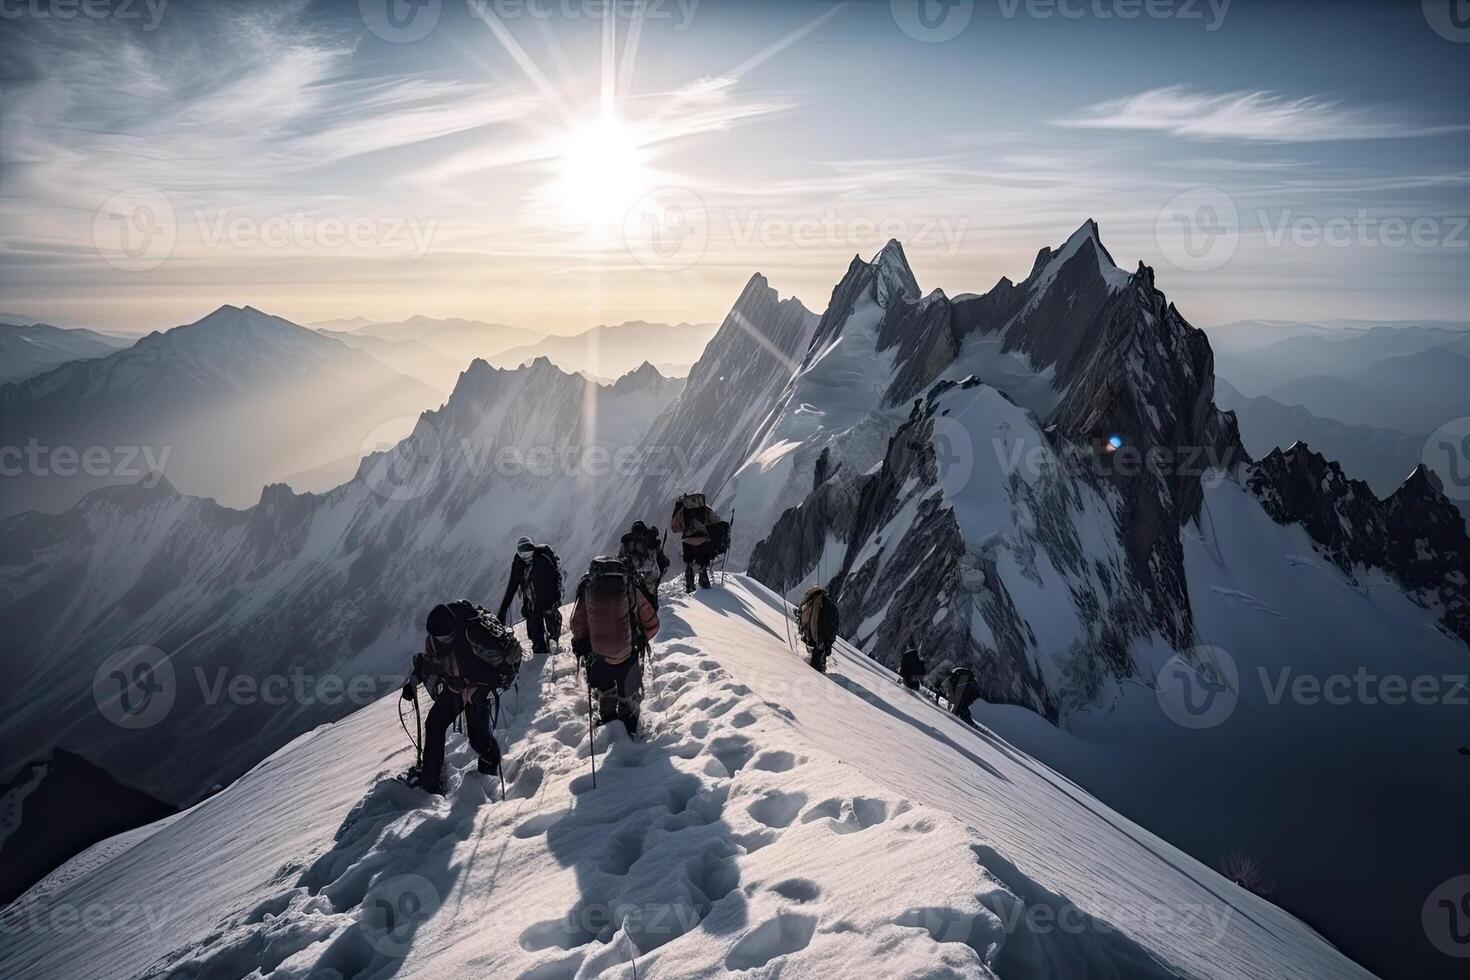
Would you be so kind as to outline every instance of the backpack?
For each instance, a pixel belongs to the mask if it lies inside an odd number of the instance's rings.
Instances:
[[[458,600],[448,604],[459,620],[459,634],[464,643],[456,643],[457,652],[452,664],[445,664],[447,674],[472,684],[485,684],[501,689],[511,682],[521,663],[524,651],[512,631],[505,626],[489,611],[468,600]]]
[[[827,647],[836,640],[839,626],[837,608],[825,589],[820,586],[812,586],[805,595],[800,606],[800,632],[802,641],[809,646]]]
[[[727,521],[721,520],[708,525],[706,530],[709,535],[712,550],[715,555],[724,555],[729,549],[731,538],[731,527]]]
[[[588,638],[594,654],[610,664],[617,665],[642,652],[646,645],[646,639],[639,625],[637,613],[637,591],[640,587],[634,572],[628,563],[618,558],[604,556],[594,558],[579,589],[579,599],[584,605],[587,622]]]
[[[688,510],[697,511],[706,508],[706,501],[705,494],[701,492],[692,492],[685,494],[678,499],[678,507]]]

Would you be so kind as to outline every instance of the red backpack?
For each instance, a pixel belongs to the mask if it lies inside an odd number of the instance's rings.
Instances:
[[[599,557],[594,559],[579,589],[579,600],[583,603],[587,626],[588,640],[594,654],[609,664],[617,665],[642,652],[646,645],[646,639],[638,620],[637,607],[639,585],[628,563],[613,557]]]

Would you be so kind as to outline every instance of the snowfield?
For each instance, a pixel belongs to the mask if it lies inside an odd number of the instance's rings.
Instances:
[[[1368,976],[1306,926],[1128,821],[988,730],[971,728],[905,688],[870,659],[842,646],[824,678],[793,653],[780,599],[754,582],[731,575],[726,589],[666,597],[639,741],[615,725],[598,732],[596,786],[588,754],[586,694],[568,656],[531,659],[504,703],[505,782],[451,774],[449,795],[435,798],[386,779],[413,759],[391,697],[291,742],[228,788],[160,826],[85,852],[7,911],[0,934],[0,975],[10,978],[238,977],[716,977],[738,972],[754,977],[1348,978]],[[450,735],[450,762],[474,769],[462,736]]]

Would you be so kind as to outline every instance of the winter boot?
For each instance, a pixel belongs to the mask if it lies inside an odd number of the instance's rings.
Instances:
[[[701,566],[699,572],[699,584],[701,588],[707,589],[712,587],[709,574],[709,570],[707,566]]]
[[[692,594],[695,590],[695,567],[691,564],[686,566],[685,575],[685,593]]]
[[[442,783],[436,784],[425,783],[421,770],[416,765],[396,778],[410,787],[421,789],[428,793],[435,795],[443,795]]]

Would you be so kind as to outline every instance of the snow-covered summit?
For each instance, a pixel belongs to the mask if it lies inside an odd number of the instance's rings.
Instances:
[[[0,973],[39,980],[161,976],[273,976],[716,977],[743,972],[756,976],[1229,978],[1368,977],[1304,924],[1157,839],[989,731],[964,725],[849,648],[840,648],[826,677],[815,674],[787,645],[787,609],[762,587],[732,577],[726,590],[670,599],[654,649],[644,737],[632,743],[617,724],[597,732],[597,779],[591,777],[584,692],[566,665],[538,657],[523,668],[519,694],[506,698],[500,733],[507,750],[506,783],[455,773],[446,799],[431,798],[383,778],[412,761],[391,697],[293,742],[228,788],[183,814],[83,857],[8,912],[0,942]],[[60,908],[104,909],[138,927],[80,930],[61,943],[50,929],[28,928]],[[461,769],[470,761],[462,737],[451,736],[450,760]]]

